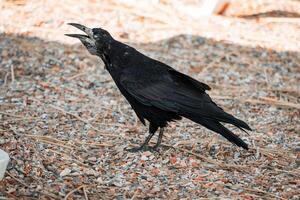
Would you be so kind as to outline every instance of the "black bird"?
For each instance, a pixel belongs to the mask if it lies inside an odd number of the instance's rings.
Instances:
[[[140,147],[129,149],[130,151],[149,150],[155,149],[161,144],[163,133],[163,129],[168,122],[181,119],[183,117],[187,118],[211,130],[220,134],[234,144],[248,150],[248,145],[236,135],[220,123],[228,123],[233,125],[244,131],[252,129],[246,123],[223,111],[223,109],[216,105],[205,91],[210,90],[209,86],[190,77],[157,60],[150,58],[131,47],[114,39],[106,30],[99,28],[92,29],[76,23],[69,23],[87,34],[65,34],[68,36],[78,38],[92,55],[98,56],[103,60],[105,67],[109,72],[120,91],[125,97],[135,112],[140,121],[145,125],[145,119],[150,122],[149,129],[149,134],[144,142]],[[148,143],[159,127],[160,130],[157,142],[153,147],[148,146]]]

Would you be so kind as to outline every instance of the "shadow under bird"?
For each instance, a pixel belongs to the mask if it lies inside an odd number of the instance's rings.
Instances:
[[[179,72],[167,65],[161,62],[146,56],[135,49],[114,39],[106,30],[99,28],[89,28],[79,24],[73,23],[68,23],[82,31],[86,34],[65,34],[68,36],[78,38],[91,54],[98,56],[103,60],[104,64],[120,91],[130,104],[140,121],[145,125],[145,120],[149,121],[149,134],[141,146],[127,150],[133,152],[143,150],[154,150],[160,146],[162,139],[164,127],[171,121],[179,120],[183,117],[187,118],[211,130],[220,134],[234,144],[248,150],[248,145],[236,135],[220,123],[228,123],[233,125],[244,131],[252,129],[246,123],[225,112],[223,109],[216,105],[205,91],[210,90],[209,86],[194,79],[189,76]],[[159,127],[160,129],[158,139],[156,145],[150,147],[148,143]]]

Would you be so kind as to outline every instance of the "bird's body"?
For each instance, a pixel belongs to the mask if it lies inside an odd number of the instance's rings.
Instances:
[[[205,91],[210,90],[209,86],[179,72],[167,65],[154,59],[150,58],[127,45],[115,40],[110,35],[100,39],[102,43],[98,45],[97,39],[95,39],[96,54],[94,49],[90,50],[88,45],[84,44],[92,54],[100,56],[104,63],[106,68],[122,94],[128,101],[142,123],[145,124],[145,120],[149,121],[149,135],[143,145],[138,148],[134,148],[134,150],[139,150],[147,148],[147,144],[159,127],[161,129],[156,147],[160,144],[163,132],[163,128],[171,121],[178,120],[184,117],[202,125],[207,128],[220,134],[233,143],[248,150],[247,144],[220,123],[229,123],[234,125],[242,130],[246,129],[251,130],[249,126],[244,122],[225,112],[213,102],[209,96]],[[104,32],[104,35],[108,33],[102,29],[92,29],[93,36],[97,34],[98,30]],[[70,24],[87,32],[81,25],[75,24]],[[78,35],[74,34],[68,36],[77,37],[85,44]]]
[[[110,50],[115,52],[111,54],[110,62],[106,64],[106,68],[110,74],[120,91],[130,104],[136,113],[141,122],[145,125],[145,119],[150,122],[153,126],[162,127],[166,126],[167,122],[176,119],[180,119],[179,115],[173,111],[164,110],[151,104],[156,100],[152,99],[143,99],[143,96],[137,96],[140,95],[134,92],[136,91],[145,91],[154,84],[163,84],[167,77],[169,79],[171,78],[166,76],[168,76],[168,72],[167,68],[161,66],[162,64],[155,60],[149,58],[135,50],[135,49],[124,44],[120,45],[115,45],[119,47],[114,50],[114,46]],[[121,59],[117,55],[124,55]]]

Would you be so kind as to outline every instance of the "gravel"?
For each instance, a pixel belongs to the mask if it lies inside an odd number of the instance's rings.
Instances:
[[[143,15],[138,4],[124,6],[118,1],[103,1],[101,7],[97,1],[71,6],[69,1],[59,4],[55,1],[47,1],[47,8],[41,9],[41,1],[5,1],[1,6],[0,18],[7,19],[9,13],[16,14],[9,20],[0,21],[0,98],[0,148],[9,153],[11,160],[5,177],[0,183],[0,198],[15,199],[199,199],[299,199],[300,172],[299,168],[300,148],[300,95],[299,81],[300,65],[299,39],[299,22],[284,21],[273,23],[258,20],[219,16],[199,21],[200,29],[194,22],[183,16],[180,20],[170,15],[166,19],[166,13],[156,10],[157,14],[164,22]],[[163,139],[164,146],[157,152],[128,153],[124,148],[140,145],[148,130],[137,119],[129,104],[124,100],[99,59],[91,56],[78,42],[65,39],[63,34],[73,30],[67,28],[62,20],[82,21],[86,24],[102,24],[110,30],[115,37],[132,45],[149,56],[160,60],[189,75],[210,85],[213,89],[209,93],[215,101],[227,111],[248,122],[254,131],[247,134],[230,127],[250,145],[250,150],[246,151],[234,146],[219,135],[213,133],[186,119],[169,124]],[[73,14],[80,11],[87,13],[83,16]],[[161,24],[168,20],[174,23],[165,24],[165,29]],[[186,26],[192,27],[194,32],[190,33]],[[169,3],[156,5],[166,8]],[[183,27],[179,26],[182,21],[186,22]],[[154,9],[151,3],[149,10]]]

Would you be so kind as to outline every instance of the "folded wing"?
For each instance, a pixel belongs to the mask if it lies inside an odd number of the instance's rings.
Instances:
[[[209,96],[205,91],[211,89],[207,85],[198,81],[171,68],[157,68],[151,71],[153,74],[148,74],[148,78],[142,77],[146,74],[140,74],[132,73],[129,71],[121,76],[120,83],[126,90],[129,93],[141,103],[148,106],[153,106],[162,109],[162,110],[174,112],[182,116],[190,119],[222,135],[230,141],[247,149],[247,145],[240,139],[220,123],[221,122],[233,124],[242,130],[246,129],[251,131],[251,128],[244,122],[225,112],[213,102]]]

